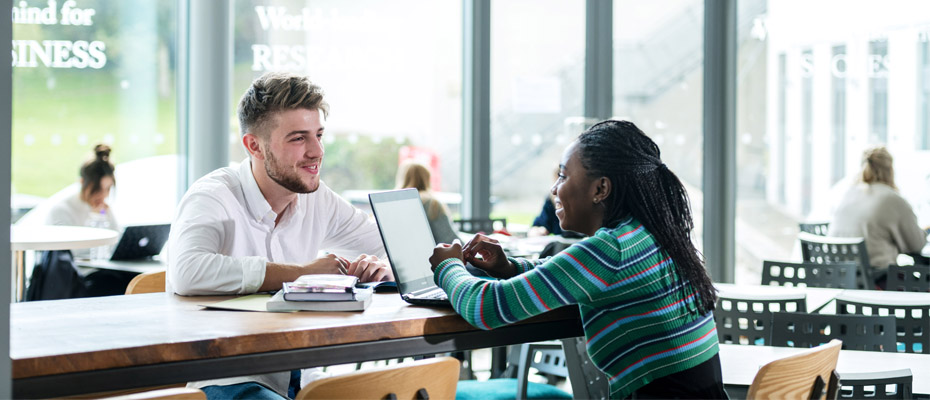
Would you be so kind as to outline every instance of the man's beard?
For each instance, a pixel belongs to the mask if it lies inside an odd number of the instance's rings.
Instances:
[[[313,193],[319,188],[319,184],[312,188],[307,184],[301,180],[296,171],[289,170],[280,166],[278,161],[269,150],[264,153],[267,155],[264,161],[264,167],[269,178],[289,191],[296,193]]]

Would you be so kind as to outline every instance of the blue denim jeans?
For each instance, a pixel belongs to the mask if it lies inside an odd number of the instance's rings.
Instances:
[[[204,392],[209,400],[228,400],[232,399],[265,400],[288,400],[276,392],[262,385],[255,382],[245,382],[237,384],[220,386],[218,385],[208,386],[201,388]],[[288,393],[289,398],[293,400],[300,388],[300,370],[292,370],[290,379]]]

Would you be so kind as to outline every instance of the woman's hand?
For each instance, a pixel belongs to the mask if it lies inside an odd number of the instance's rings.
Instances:
[[[483,270],[495,278],[504,279],[515,276],[517,273],[516,267],[510,263],[498,241],[482,234],[476,234],[465,246],[463,250],[464,260],[470,263],[474,266]]]
[[[461,243],[457,239],[451,244],[445,244],[443,243],[437,244],[432,255],[429,259],[431,266],[431,270],[435,272],[436,267],[443,261],[450,258],[456,258],[464,262],[462,247]]]

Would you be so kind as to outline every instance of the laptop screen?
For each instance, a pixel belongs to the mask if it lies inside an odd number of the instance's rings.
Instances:
[[[134,260],[144,259],[159,254],[168,238],[170,230],[170,224],[127,226],[121,238],[111,257],[111,261]]]
[[[428,259],[432,254],[435,243],[427,217],[418,193],[416,189],[405,189],[401,190],[375,193],[369,195],[372,206],[389,260],[392,265],[400,293],[406,294],[425,288],[435,286]]]

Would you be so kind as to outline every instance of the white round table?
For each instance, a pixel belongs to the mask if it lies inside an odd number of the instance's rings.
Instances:
[[[16,256],[16,261],[14,281],[16,285],[15,297],[16,301],[21,301],[24,294],[24,252],[28,250],[67,250],[89,248],[114,244],[118,241],[119,232],[107,229],[72,226],[11,226],[10,245]]]

